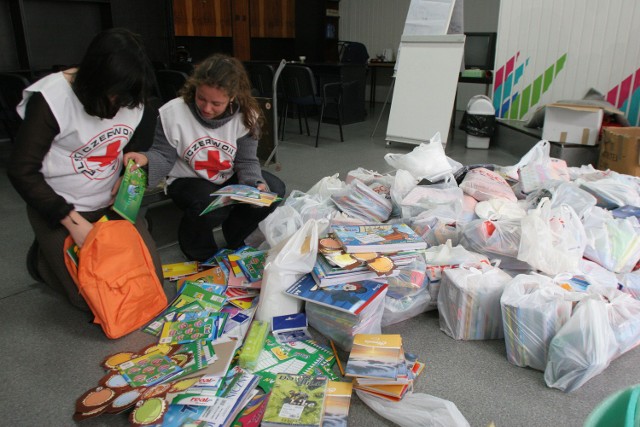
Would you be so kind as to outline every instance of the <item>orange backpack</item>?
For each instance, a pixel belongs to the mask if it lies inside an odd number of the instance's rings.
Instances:
[[[156,273],[152,259],[143,240],[135,228],[130,222],[122,220],[95,223],[79,253],[79,261],[77,266],[68,255],[67,250],[75,244],[69,235],[65,241],[64,250],[65,263],[79,290],[95,316],[94,323],[100,324],[107,337],[113,339],[121,337],[143,326],[160,313],[167,305],[167,299]]]

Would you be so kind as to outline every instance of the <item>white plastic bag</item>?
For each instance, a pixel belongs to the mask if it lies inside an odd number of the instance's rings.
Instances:
[[[377,193],[359,180],[354,178],[350,184],[342,190],[333,194],[331,199],[343,213],[366,222],[383,222],[389,219],[392,211],[392,203],[382,195]]]
[[[497,255],[505,257],[516,258],[518,253],[521,237],[521,227],[520,220],[502,220],[496,221],[479,219],[466,224],[463,230],[463,236],[461,242],[463,246],[472,251],[484,254]]]
[[[260,222],[258,227],[264,236],[270,248],[276,247],[283,241],[288,239],[298,230],[302,227],[303,223],[301,216],[292,206],[280,205],[270,214],[266,218]]]
[[[494,199],[505,199],[514,202],[518,200],[512,189],[505,179],[495,172],[485,168],[481,167],[470,170],[460,184],[460,188],[468,195],[479,201]]]
[[[551,341],[558,331],[570,319],[572,308],[572,302],[565,299],[568,291],[555,284],[551,278],[537,274],[519,274],[508,283],[500,299],[502,313],[505,343],[508,361],[516,366],[527,367],[544,371],[546,366],[549,346]]]
[[[463,192],[456,184],[452,176],[451,179],[446,181],[441,184],[425,185],[419,185],[414,187],[401,201],[402,211],[402,217],[407,218],[417,216],[427,211],[434,213],[443,214],[453,219],[457,219],[462,214],[462,206]]]
[[[573,209],[567,205],[562,205],[556,209],[552,209],[549,198],[544,198],[537,208],[529,211],[526,217],[521,220],[522,232],[517,259],[526,262],[536,269],[550,275],[574,271],[578,269],[579,262],[582,258],[587,241],[585,231],[582,223]]]
[[[603,299],[597,294],[591,294],[579,302],[572,315],[551,341],[549,348],[548,360],[544,376],[546,384],[550,387],[557,388],[566,392],[570,392],[579,388],[590,379],[604,371],[618,352],[618,343],[609,321],[607,305]]]
[[[505,285],[512,280],[510,275],[498,268],[486,265],[481,269],[463,267],[448,269],[443,272],[437,303],[439,313],[440,329],[452,338],[459,340],[479,340],[504,338],[500,300]]]
[[[300,214],[303,223],[310,219],[330,219],[339,213],[338,208],[328,196],[323,196],[320,194],[308,194],[297,190],[293,190],[283,204],[293,207]]]
[[[264,271],[258,308],[255,316],[256,320],[271,322],[272,317],[300,312],[302,307],[302,301],[287,295],[283,292],[303,275],[311,271],[316,261],[318,236],[323,234],[328,226],[328,221],[309,220],[287,240],[282,242],[280,246],[271,250],[267,258]]]
[[[411,175],[408,171],[402,170],[398,170],[395,175],[395,179],[391,188],[391,198],[393,205],[393,215],[400,215],[401,211],[401,200],[418,184],[418,180]]]
[[[453,246],[451,241],[447,241],[445,244],[430,247],[424,252],[425,260],[427,265],[425,271],[429,282],[428,286],[431,299],[431,307],[436,308],[442,273],[445,269],[452,268],[456,268],[461,264],[469,264],[483,263],[489,265],[489,259],[484,255],[470,251],[460,245]]]
[[[364,403],[381,416],[395,423],[401,427],[468,427],[469,423],[453,402],[449,401],[433,396],[421,393],[407,393],[402,400],[395,402],[375,396],[357,389],[356,394]]]
[[[592,209],[585,221],[585,230],[588,241],[584,251],[585,257],[616,273],[630,273],[640,260],[640,224],[636,217],[618,218],[612,218],[598,215],[598,209]]]
[[[429,310],[431,306],[431,298],[427,287],[424,287],[419,293],[398,299],[387,296],[385,299],[385,303],[384,312],[382,317],[381,326],[384,327],[401,322],[416,316]]]
[[[328,197],[337,192],[343,189],[347,185],[339,179],[339,174],[337,173],[331,176],[324,177],[311,187],[306,193],[312,195],[318,194],[324,198]]]
[[[441,140],[440,132],[438,132],[430,139],[429,143],[423,143],[419,145],[410,152],[406,154],[388,153],[384,156],[385,161],[392,167],[399,170],[402,169],[408,171],[417,179],[427,178],[431,181],[437,181],[454,170],[447,160]]]

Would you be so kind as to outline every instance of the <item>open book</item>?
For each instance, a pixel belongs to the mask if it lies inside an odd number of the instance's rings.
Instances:
[[[237,184],[233,184],[224,187],[211,194],[215,198],[199,215],[203,215],[216,209],[236,203],[246,203],[266,207],[277,201],[281,200],[279,196],[275,193],[261,191],[257,188],[245,185]]]

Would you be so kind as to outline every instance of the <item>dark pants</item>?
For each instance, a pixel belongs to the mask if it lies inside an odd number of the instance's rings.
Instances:
[[[65,293],[73,305],[84,310],[89,310],[88,306],[68,271],[65,263],[63,247],[65,239],[69,234],[66,228],[60,224],[52,228],[47,220],[31,207],[27,206],[27,214],[38,244],[38,251],[34,266],[44,282],[56,291]],[[143,215],[139,215],[134,225],[144,241],[152,258],[158,278],[163,284],[162,264],[153,239],[147,228],[147,223]],[[108,207],[94,212],[79,212],[83,217],[91,222],[95,222],[106,214],[110,219],[122,219]]]
[[[214,184],[202,178],[185,178],[177,179],[168,186],[167,193],[183,212],[178,232],[178,239],[181,250],[190,259],[200,261],[207,260],[219,250],[213,236],[213,229],[221,225],[223,233],[228,248],[235,249],[243,245],[245,238],[255,230],[260,222],[270,214],[277,207],[278,203],[274,203],[269,207],[258,207],[242,203],[234,204],[217,209],[202,216],[199,215],[210,203],[214,199],[210,194],[225,186],[238,183],[236,174],[222,185]],[[263,170],[262,175],[271,192],[277,193],[282,198],[285,194],[285,185],[277,176]]]

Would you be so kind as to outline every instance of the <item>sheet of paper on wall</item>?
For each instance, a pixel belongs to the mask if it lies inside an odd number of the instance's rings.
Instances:
[[[410,35],[442,35],[447,34],[452,16],[455,0],[411,0],[404,27],[403,36]]]

